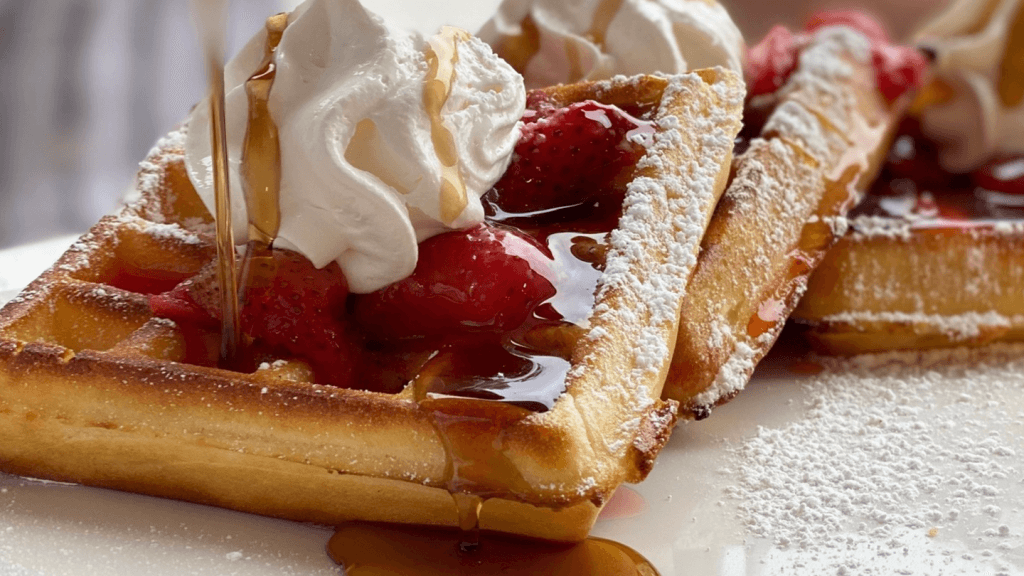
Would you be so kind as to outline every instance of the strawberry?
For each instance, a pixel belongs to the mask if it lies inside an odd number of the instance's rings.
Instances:
[[[594,199],[621,175],[622,171],[636,163],[643,150],[642,143],[655,132],[652,124],[635,118],[617,108],[591,101],[579,102],[564,108],[554,108],[546,100],[534,98],[533,102],[539,110],[530,110],[524,117],[524,126],[511,163],[505,174],[488,195],[487,200],[506,212],[520,214],[578,205]]]
[[[888,102],[893,102],[905,93],[913,88],[918,88],[924,84],[929,62],[925,55],[916,49],[911,47],[882,44],[875,44],[872,50],[873,63],[875,67],[877,84],[879,89]]]
[[[871,42],[872,62],[876,72],[876,84],[883,96],[891,103],[911,89],[923,85],[929,61],[923,53],[913,48],[893,45],[890,36],[883,26],[869,15],[854,11],[826,11],[814,14],[808,21],[805,30],[809,33],[826,26],[844,26],[859,31]],[[749,96],[773,93],[783,85],[796,67],[800,51],[809,43],[809,34],[794,34],[782,26],[775,26],[760,43],[749,50],[746,73]]]
[[[191,296],[190,289],[194,282],[216,282],[215,269],[209,265],[201,270],[197,276],[186,280],[180,283],[168,292],[149,295],[149,303],[154,316],[171,319],[179,323],[212,329],[216,329],[219,325],[219,319],[212,315]]]
[[[374,336],[381,339],[404,338],[473,332],[508,332],[523,324],[538,305],[556,293],[550,278],[551,258],[535,240],[516,231],[484,225],[446,233],[427,239],[420,244],[418,264],[411,276],[371,294],[354,296],[353,314],[356,320]]]
[[[317,374],[318,381],[344,386],[351,383],[357,344],[350,328],[342,319],[348,293],[347,282],[336,262],[318,270],[303,256],[292,251],[275,250],[268,256],[253,258],[249,277],[239,279],[246,284],[240,312],[241,330],[263,346],[282,349],[309,362]],[[220,311],[220,294],[214,261],[194,277],[181,283],[168,293],[152,296],[149,301],[155,315],[166,317],[186,324],[219,325]]]
[[[1016,156],[994,160],[972,173],[972,179],[976,185],[987,190],[1009,194],[1024,194],[1024,156]]]
[[[807,44],[807,37],[803,35],[795,35],[783,26],[777,25],[770,30],[761,42],[748,51],[745,74],[748,87],[748,96],[754,96],[773,93],[781,87],[796,68],[799,52]]]

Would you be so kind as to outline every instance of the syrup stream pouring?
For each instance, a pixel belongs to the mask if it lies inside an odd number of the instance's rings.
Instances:
[[[222,362],[232,363],[236,357],[241,339],[238,300],[237,294],[238,286],[235,264],[234,237],[232,229],[225,113],[224,63],[225,43],[224,36],[227,14],[227,0],[190,0],[190,7],[206,58],[209,81],[209,95],[212,163],[216,208],[216,226],[219,286],[221,295],[222,335],[220,355]]]
[[[264,56],[257,69],[244,84],[248,105],[248,113],[243,144],[240,170],[248,220],[248,240],[242,264],[241,285],[236,293],[241,299],[250,282],[253,259],[260,258],[272,263],[270,256],[271,246],[277,235],[280,227],[280,197],[281,163],[279,132],[269,110],[269,99],[276,75],[275,53],[288,23],[288,13],[281,13],[267,18],[265,25],[267,36],[264,48]]]

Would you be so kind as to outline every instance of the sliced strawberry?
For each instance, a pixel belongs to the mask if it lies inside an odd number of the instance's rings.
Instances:
[[[550,116],[556,112],[558,108],[554,103],[550,95],[540,90],[532,90],[527,94],[526,108],[523,118],[524,123],[528,124]]]
[[[635,164],[644,149],[643,145],[655,131],[652,123],[636,119],[618,108],[590,101],[576,103],[564,108],[553,108],[540,101],[535,102],[541,110],[529,111],[524,118],[524,127],[511,164],[502,178],[487,196],[487,200],[506,212],[520,214],[578,205],[594,199],[622,174],[625,169]]]
[[[317,374],[318,381],[343,386],[351,384],[359,347],[351,330],[342,319],[348,291],[346,279],[337,264],[333,263],[319,270],[298,253],[275,249],[269,256],[254,258],[249,276],[242,279],[246,284],[240,315],[242,332],[266,347],[279,348],[310,363]],[[220,311],[220,295],[214,262],[192,278],[181,283],[170,292],[150,297],[150,303],[155,315],[186,323],[219,325]]]
[[[420,244],[418,264],[412,275],[377,292],[354,297],[354,316],[359,323],[376,337],[383,339],[478,332],[508,332],[523,324],[540,303],[554,295],[555,289],[549,279],[551,260],[538,243],[529,237],[507,229],[482,225],[466,230],[454,231],[429,238]]]

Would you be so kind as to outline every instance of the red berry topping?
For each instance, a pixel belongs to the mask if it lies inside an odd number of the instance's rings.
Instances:
[[[270,256],[254,258],[248,279],[240,313],[241,331],[264,346],[282,349],[309,362],[316,372],[319,381],[344,386],[352,382],[352,371],[355,367],[356,343],[349,327],[342,321],[348,290],[346,279],[335,262],[318,271],[306,258],[294,252],[274,249]],[[220,303],[215,264],[211,263],[194,277],[180,284],[168,293],[151,296],[150,301],[154,314],[187,324],[216,325],[220,316]]]
[[[853,11],[825,11],[813,15],[806,26],[807,33],[828,26],[844,26],[858,31],[865,35],[871,43],[872,57],[878,88],[887,101],[892,102],[911,89],[922,86],[928,66],[928,59],[916,49],[892,44],[889,34],[881,24],[869,15]],[[746,74],[749,94],[753,96],[772,93],[782,86],[795,69],[800,52],[809,42],[808,34],[793,34],[783,27],[776,25],[760,43],[749,50]]]
[[[833,11],[823,11],[812,14],[805,27],[806,31],[813,31],[826,26],[845,26],[860,31],[874,44],[891,44],[891,39],[889,34],[882,24],[872,17],[862,12],[837,10]]]
[[[642,145],[654,132],[653,124],[635,118],[615,107],[586,100],[563,108],[540,106],[539,111],[529,111],[511,164],[502,178],[488,195],[488,199],[506,212],[521,214],[554,208],[578,205],[593,199],[619,177],[625,168],[633,166],[644,149]]]
[[[411,276],[371,294],[355,297],[354,314],[357,321],[375,336],[382,338],[402,338],[482,331],[507,332],[523,324],[538,305],[555,294],[555,290],[549,278],[551,259],[534,239],[510,230],[482,225],[471,229],[450,232],[429,238],[420,244],[418,264]]]
[[[171,319],[182,324],[197,326],[213,329],[219,326],[219,319],[208,313],[205,308],[197,303],[190,294],[191,285],[197,281],[205,283],[209,280],[200,277],[209,276],[215,283],[216,277],[210,273],[214,269],[210,266],[206,266],[196,277],[183,281],[168,292],[149,295],[149,303],[154,316]]]
[[[777,25],[771,29],[761,42],[748,51],[746,74],[749,96],[754,96],[773,93],[781,87],[793,72],[797,64],[799,52],[807,42],[807,37],[794,35],[786,27]]]
[[[929,64],[928,59],[919,51],[911,47],[882,44],[875,44],[872,49],[873,62],[876,70],[878,88],[887,101],[893,102],[909,90],[923,86]]]
[[[972,173],[972,179],[976,185],[987,190],[1008,194],[1024,194],[1024,156],[996,159]]]

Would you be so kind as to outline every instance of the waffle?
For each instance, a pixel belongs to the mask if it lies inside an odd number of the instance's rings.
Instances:
[[[811,277],[805,297],[794,312],[795,332],[801,332],[819,352],[830,354],[853,354],[888,350],[981,345],[996,341],[1012,341],[1024,338],[1024,303],[1019,294],[1024,282],[1024,208],[1013,206],[1012,197],[977,186],[972,176],[947,172],[940,167],[940,148],[921,133],[919,119],[909,115],[889,155],[889,162],[868,198],[851,213],[850,231],[840,240]]]
[[[708,229],[682,311],[682,320],[664,396],[680,401],[685,416],[700,418],[707,416],[713,406],[734,396],[748,381],[756,365],[775,342],[786,319],[805,290],[809,275],[845,230],[843,215],[857,202],[865,188],[874,180],[906,101],[905,97],[890,105],[879,93],[866,39],[844,28],[826,27],[815,32],[790,78],[776,93],[748,103],[745,119],[749,122],[762,112],[766,119],[745,151],[735,156],[733,176]]]
[[[959,172],[969,171],[1018,149],[1012,127],[1021,113],[1020,99],[1013,96],[1020,83],[1022,40],[1020,2],[974,2],[961,0],[917,34],[917,42],[930,47],[935,55],[936,81],[921,94],[906,122],[905,147],[912,154],[910,162],[924,165],[922,183],[914,173],[900,174],[897,163],[878,183],[879,195],[858,209],[849,232],[827,256],[809,282],[807,293],[793,315],[798,329],[820,353],[851,354],[888,350],[982,345],[997,341],[1024,340],[1024,207],[983,188]],[[878,209],[882,202],[899,202],[920,192],[934,193],[935,201],[947,204],[952,217],[901,213]],[[896,146],[891,155],[894,162],[907,155]],[[923,137],[924,131],[941,140],[941,147]],[[998,112],[979,114],[987,104]]]
[[[456,507],[446,489],[451,461],[428,409],[415,401],[408,386],[396,395],[337,388],[307,382],[309,370],[301,361],[282,357],[249,374],[198,365],[193,352],[204,347],[171,321],[151,317],[145,292],[158,293],[195,273],[214,256],[210,219],[187,179],[182,158],[182,131],[163,139],[142,165],[138,183],[141,199],[100,222],[0,313],[0,469],[6,472],[161,496],[295,520],[331,524],[354,519],[457,527]],[[463,399],[451,401],[445,410],[456,419],[458,440],[486,460],[487,497],[481,511],[480,528],[556,540],[583,539],[602,507],[619,483],[643,480],[675,423],[676,403],[660,400],[683,292],[705,227],[728,178],[733,138],[739,130],[744,88],[736,74],[715,69],[663,79],[648,76],[547,89],[556,105],[592,98],[655,118],[658,129],[628,186],[623,216],[614,232],[586,335],[574,345],[566,388],[550,411],[526,414],[505,404]]]
[[[1024,341],[1024,298],[1020,297],[1024,279],[1024,221],[963,224],[948,223],[921,227],[901,218],[865,217],[851,221],[851,230],[832,249],[811,278],[804,298],[792,315],[801,332],[820,353],[848,355],[889,350],[983,345],[996,341]]]

